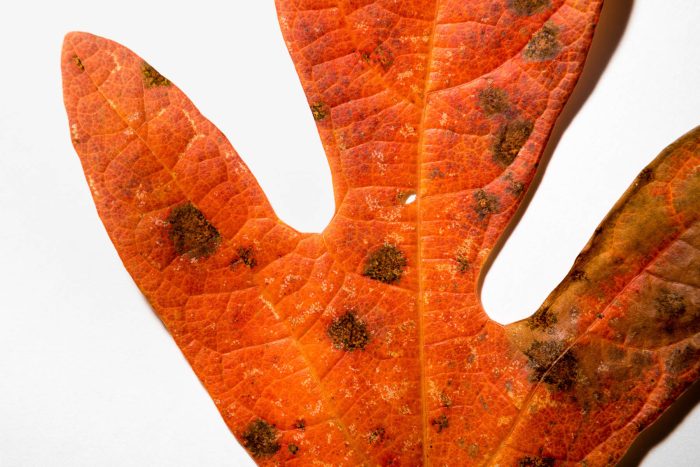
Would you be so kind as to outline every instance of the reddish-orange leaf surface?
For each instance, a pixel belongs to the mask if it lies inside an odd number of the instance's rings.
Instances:
[[[332,221],[322,234],[300,234],[278,220],[258,184],[225,138],[168,79],[123,46],[86,33],[67,35],[62,58],[65,98],[72,136],[99,212],[124,264],[174,337],[233,432],[260,464],[405,465],[604,465],[617,461],[640,431],[698,377],[700,365],[700,173],[700,128],[673,144],[643,172],[599,228],[565,280],[531,318],[505,327],[490,320],[481,307],[477,287],[483,264],[517,208],[533,176],[550,131],[581,70],[602,0],[338,0],[277,0],[280,23],[319,128],[333,174],[337,209]]]

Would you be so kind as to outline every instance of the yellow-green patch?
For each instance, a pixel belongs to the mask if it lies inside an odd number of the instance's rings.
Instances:
[[[145,83],[147,87],[154,87],[169,86],[172,84],[168,79],[163,76],[154,68],[151,65],[144,61],[141,66],[141,70]]]
[[[324,120],[328,114],[328,110],[326,106],[323,102],[317,102],[310,106],[314,120],[319,121]]]

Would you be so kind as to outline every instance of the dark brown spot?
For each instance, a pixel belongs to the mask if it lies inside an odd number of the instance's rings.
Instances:
[[[573,388],[578,378],[578,360],[571,350],[562,355],[544,375],[542,379],[544,382],[561,391],[567,391]]]
[[[332,341],[335,348],[348,351],[361,350],[365,348],[369,340],[369,334],[365,323],[359,319],[353,311],[349,311],[340,317],[335,319],[330,325],[327,332]]]
[[[557,39],[558,33],[558,28],[549,23],[544,25],[542,29],[535,34],[528,43],[523,53],[525,58],[534,61],[543,61],[550,60],[556,57],[560,51],[561,45]]]
[[[528,323],[531,328],[545,329],[550,327],[557,323],[557,316],[547,307],[542,307],[535,312],[529,319],[528,317]]]
[[[574,270],[571,274],[570,276],[572,281],[578,282],[580,281],[587,280],[587,276],[585,272],[586,271],[578,270]]]
[[[475,204],[474,208],[478,215],[480,219],[482,219],[489,214],[496,213],[499,207],[498,198],[494,195],[490,194],[483,190],[478,190],[474,195],[475,200]]]
[[[622,360],[627,354],[625,350],[619,347],[615,346],[611,346],[611,347],[608,353],[608,357],[609,357],[611,361],[615,361],[616,362]]]
[[[444,414],[443,414],[438,417],[431,420],[431,424],[436,428],[437,433],[440,433],[445,429],[449,427],[449,421],[448,417]]]
[[[550,4],[549,0],[509,0],[509,6],[517,15],[524,16],[530,16],[536,13],[542,12],[544,9],[548,8]]]
[[[407,263],[406,257],[396,246],[389,244],[385,244],[370,254],[366,261],[363,273],[363,275],[388,284],[396,283],[402,276]]]
[[[488,87],[480,91],[478,98],[479,104],[485,114],[489,116],[506,112],[509,108],[508,98],[507,94],[503,89],[491,87]]]
[[[517,466],[520,467],[553,467],[555,464],[555,459],[546,457],[533,457],[527,456],[519,459]]]
[[[532,382],[543,381],[549,385],[561,391],[566,391],[572,389],[578,377],[578,360],[571,349],[564,353],[564,348],[561,343],[553,341],[535,341],[525,353],[528,357],[530,361],[530,365],[533,370],[531,377]]]
[[[294,427],[297,429],[302,430],[302,431],[305,430],[306,424],[305,419],[298,419],[295,423]]]
[[[682,316],[686,311],[686,304],[683,296],[677,293],[667,291],[663,290],[655,301],[657,311],[661,318],[676,319]]]
[[[386,432],[385,428],[380,426],[371,431],[368,436],[368,443],[371,445],[380,444],[384,441],[386,436]]]
[[[247,429],[242,435],[243,445],[252,453],[254,457],[264,457],[273,455],[279,451],[280,445],[277,440],[278,436],[276,428],[262,419],[251,422]]]
[[[529,138],[533,129],[533,123],[529,121],[520,119],[516,119],[509,122],[504,125],[499,132],[493,149],[494,159],[499,163],[506,166],[511,164],[518,155],[522,148]]]
[[[666,333],[673,334],[682,326],[681,319],[686,313],[686,305],[684,297],[678,293],[662,290],[655,300],[656,318],[659,325]]]
[[[466,272],[469,268],[470,264],[466,256],[459,254],[456,258],[456,259],[458,266],[458,271],[462,273]]]
[[[669,358],[666,364],[667,370],[672,373],[678,374],[683,372],[690,368],[694,364],[700,361],[700,349],[687,344],[683,349],[674,349]]]
[[[297,455],[295,454],[299,451],[299,447],[297,445],[293,444],[289,444],[288,447],[289,452],[293,455]]]
[[[145,83],[147,87],[154,87],[169,86],[172,84],[168,79],[163,76],[155,69],[151,65],[144,61],[141,68],[142,73]]]
[[[209,256],[215,251],[220,242],[220,235],[216,228],[211,224],[207,220],[200,210],[195,207],[192,203],[188,202],[173,209],[167,219],[169,230],[169,237],[173,243],[176,253],[179,255],[187,254],[195,258]]]
[[[85,69],[81,59],[76,55],[74,55],[73,58],[73,60],[76,66],[82,71],[86,70]]]
[[[638,176],[638,181],[643,183],[647,183],[652,180],[653,180],[654,176],[654,170],[648,167],[644,169],[643,169]]]
[[[231,267],[235,267],[240,264],[244,265],[251,269],[252,269],[257,265],[257,261],[254,255],[252,247],[238,247],[236,257],[234,257],[230,264]]]
[[[314,120],[319,121],[323,120],[327,117],[328,113],[328,109],[323,102],[317,102],[310,106]]]

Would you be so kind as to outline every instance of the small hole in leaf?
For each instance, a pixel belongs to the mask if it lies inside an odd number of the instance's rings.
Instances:
[[[409,205],[415,202],[416,198],[417,198],[416,194],[411,194],[407,196],[404,202],[405,205]]]

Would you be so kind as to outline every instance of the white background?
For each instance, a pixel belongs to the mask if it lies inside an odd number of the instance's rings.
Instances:
[[[133,49],[176,83],[231,140],[259,180],[281,218],[302,231],[321,231],[333,212],[330,175],[308,108],[278,29],[273,1],[197,2],[197,7],[153,0],[108,2],[66,0],[43,5],[27,1],[5,4],[0,19],[0,325],[0,466],[212,466],[253,465],[228,431],[210,399],[121,264],[97,216],[76,155],[72,149],[62,101],[59,64],[62,35],[70,30],[83,30],[109,37]],[[638,173],[664,147],[700,122],[700,1],[687,0],[608,0],[582,81],[557,126],[545,156],[546,170],[526,211],[486,277],[481,297],[489,314],[503,323],[530,315],[565,274],[597,224]],[[633,450],[625,465],[688,466],[700,464],[700,409],[698,384]]]

